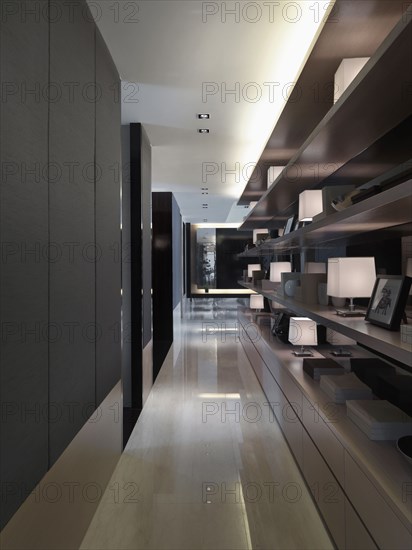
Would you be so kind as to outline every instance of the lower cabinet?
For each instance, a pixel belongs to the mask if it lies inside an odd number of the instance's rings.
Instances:
[[[359,518],[359,517],[352,506],[346,498],[345,501],[345,522],[346,548],[349,550],[375,550],[378,549],[369,533]]]
[[[318,506],[324,518],[326,524],[335,542],[336,546],[340,549],[345,549],[346,545],[345,538],[345,496],[340,486],[311,439],[305,430],[303,430],[303,470],[304,476],[314,499]]]

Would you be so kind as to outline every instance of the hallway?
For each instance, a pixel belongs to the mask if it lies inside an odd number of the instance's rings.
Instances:
[[[237,299],[217,299],[207,298],[185,302],[185,313],[182,320],[175,316],[175,340],[164,365],[81,546],[83,550],[160,549],[191,550],[240,549],[283,550],[289,549],[316,550],[334,548],[258,382],[235,332],[238,303]]]

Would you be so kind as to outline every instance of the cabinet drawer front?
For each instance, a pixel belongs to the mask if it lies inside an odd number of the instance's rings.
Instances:
[[[344,494],[337,481],[331,472],[314,444],[304,429],[303,431],[303,470],[306,481],[329,529],[337,547],[340,549],[345,549],[345,526],[344,503]]]
[[[343,486],[344,482],[344,448],[318,413],[318,409],[314,406],[303,396],[303,424],[322,454],[326,462],[330,467],[337,479]]]
[[[266,367],[252,342],[245,335],[242,339],[242,345],[247,357],[250,362],[255,373],[260,382],[262,383],[263,370],[267,368]]]
[[[349,550],[376,550],[377,548],[372,538],[347,499],[345,499],[346,536],[346,548]]]
[[[410,550],[412,547],[412,536],[404,525],[385,501],[373,484],[362,471],[350,455],[345,451],[345,490],[354,507],[380,548],[390,550]]]

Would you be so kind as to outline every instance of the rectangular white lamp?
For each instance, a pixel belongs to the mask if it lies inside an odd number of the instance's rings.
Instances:
[[[322,273],[326,273],[326,264],[323,262],[306,262],[304,272],[307,273],[317,274]]]
[[[290,272],[292,271],[291,262],[271,262],[270,265],[270,281],[275,282],[281,282],[281,273]]]
[[[298,219],[303,222],[312,221],[313,217],[319,214],[323,211],[323,203],[322,190],[307,190],[299,194],[299,212]]]
[[[338,349],[331,352],[332,355],[340,357],[348,357],[352,355],[349,351],[342,350],[342,346],[353,346],[357,344],[356,341],[344,335],[333,330],[334,329],[327,328],[326,333],[326,338],[327,342],[334,346],[338,346]]]
[[[317,345],[318,342],[317,337],[317,327],[316,322],[309,318],[303,317],[291,317],[290,319],[288,339],[293,345],[300,345],[301,347],[300,351],[293,351],[294,355],[298,357],[312,356],[313,354],[308,350],[303,349],[305,345]]]
[[[285,167],[286,166],[272,166],[268,168],[267,177],[267,187],[269,188],[279,176]]]
[[[248,277],[250,277],[251,278],[253,274],[252,272],[255,271],[260,271],[261,269],[261,265],[259,264],[249,264],[248,267]]]
[[[344,316],[354,316],[365,315],[364,311],[356,310],[352,300],[355,298],[370,298],[372,293],[376,278],[375,260],[374,257],[347,257],[345,258],[329,258],[328,263],[327,292],[329,296],[340,298],[349,298],[350,302],[349,309],[337,310],[337,313]]]
[[[264,308],[264,298],[262,295],[258,294],[252,294],[250,297],[250,303],[249,305],[250,309],[259,310]]]

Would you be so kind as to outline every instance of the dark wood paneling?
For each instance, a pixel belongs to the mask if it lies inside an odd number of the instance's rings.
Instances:
[[[48,304],[47,228],[48,210],[47,160],[48,104],[42,92],[48,87],[48,26],[46,20],[29,17],[25,24],[21,24],[21,15],[26,3],[16,1],[14,15],[5,16],[0,23],[0,60],[2,95],[0,106],[0,128],[1,136],[0,157],[2,172],[0,191],[0,232],[2,247],[0,278],[1,367],[0,372],[0,396],[2,405],[0,459],[1,497],[1,529],[48,468],[48,353],[47,338]],[[47,7],[47,2],[42,0],[38,3],[38,10]]]
[[[153,224],[152,259],[153,305],[153,376],[154,380],[158,374],[169,349],[173,341],[173,202],[173,193],[159,193],[152,193],[152,220]]]
[[[152,301],[151,296],[151,229],[150,225],[151,177],[151,146],[141,123],[130,124],[130,225],[131,245],[130,250],[131,270],[131,405],[133,409],[140,411],[143,405],[143,350],[151,338]]]
[[[95,25],[83,16],[82,10],[75,9],[72,20],[63,17],[50,25],[50,80],[63,92],[58,100],[50,103],[50,122],[49,155],[51,165],[56,167],[58,176],[50,175],[50,240],[62,251],[58,260],[50,265],[50,321],[63,335],[50,343],[50,403],[59,409],[59,417],[50,424],[50,463],[54,462],[82,426],[92,412],[95,402],[95,270],[94,260],[95,226],[94,162],[95,158],[95,105],[93,99],[93,87],[95,79]],[[77,83],[72,98],[69,92],[67,82]],[[73,165],[73,172],[67,169]]]
[[[120,120],[119,77],[106,46],[98,30],[96,36],[96,82],[100,93],[96,106],[96,232],[96,249],[99,256],[96,265],[96,321],[99,331],[96,347],[96,405],[100,404],[121,377],[121,349],[120,344],[121,330],[121,299],[120,290],[121,286],[120,227],[120,168],[119,161],[121,153],[120,136]]]

